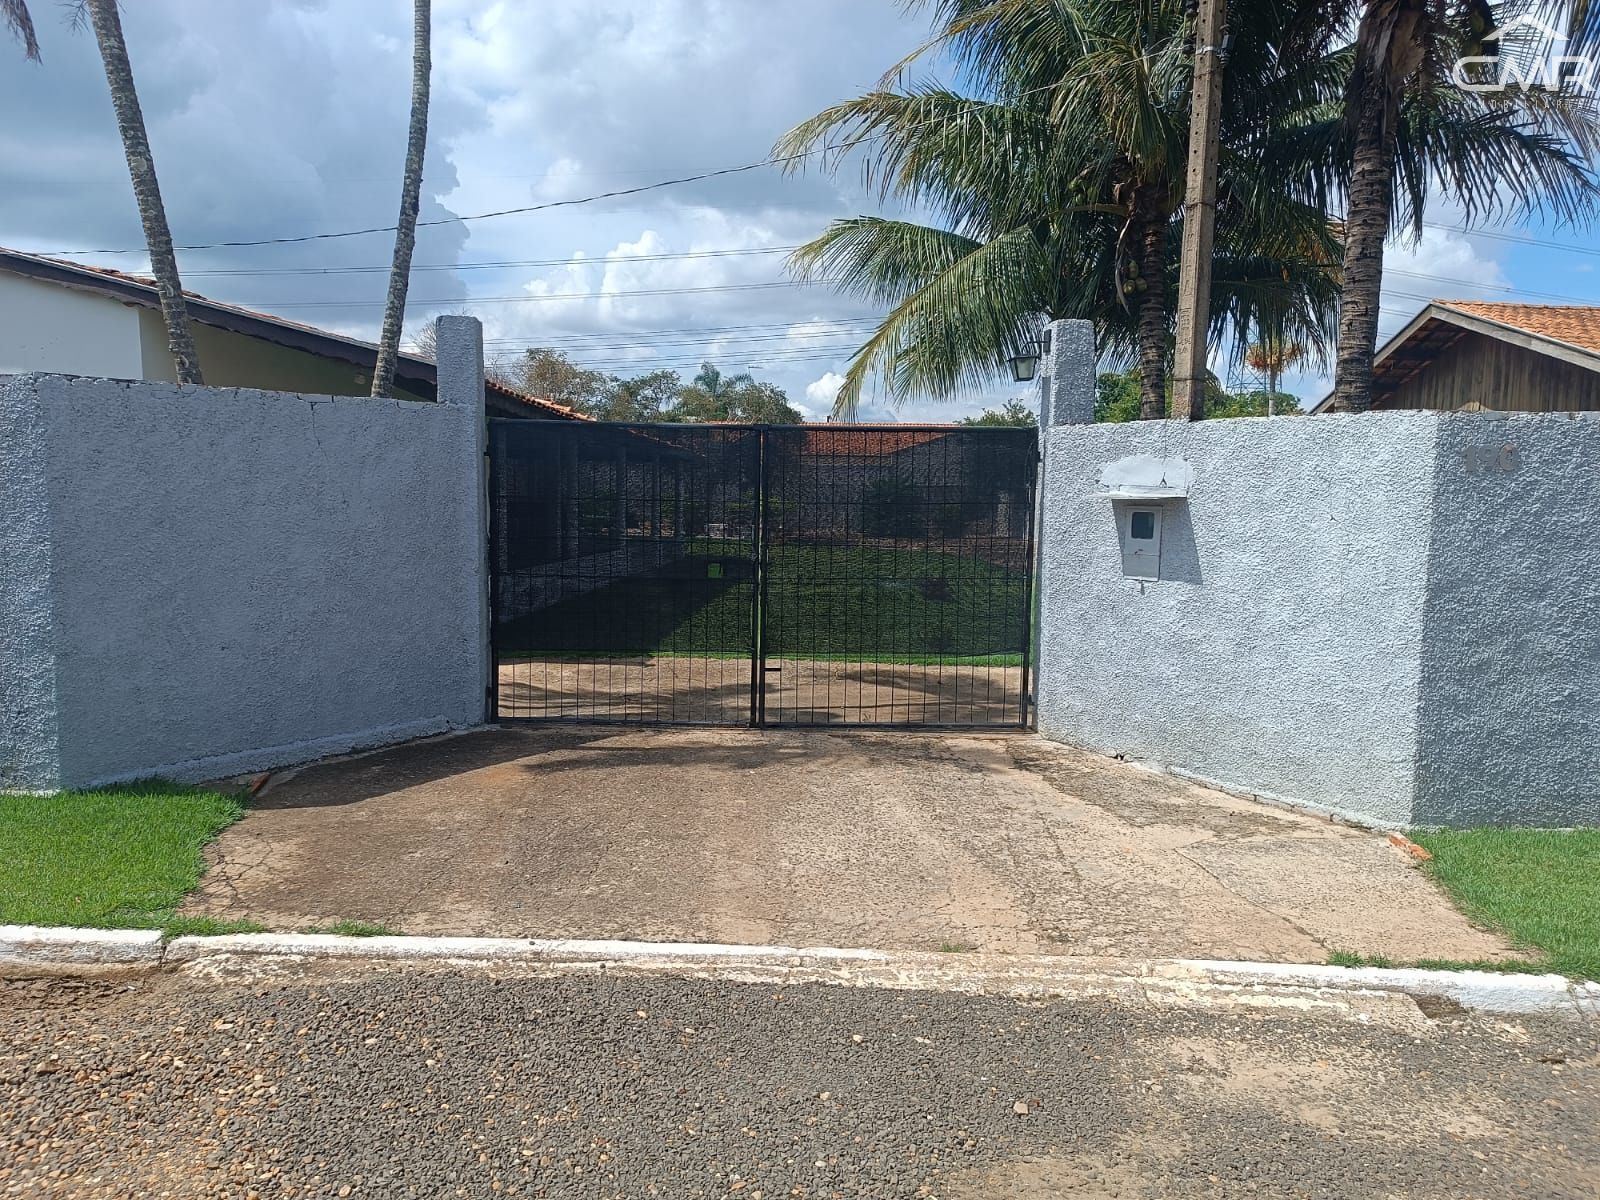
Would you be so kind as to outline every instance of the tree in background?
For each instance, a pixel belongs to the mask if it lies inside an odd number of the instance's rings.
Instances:
[[[602,373],[585,369],[574,364],[560,351],[541,347],[529,349],[511,370],[515,385],[532,395],[568,406],[589,415],[603,403],[612,378]]]
[[[1421,234],[1426,204],[1432,196],[1447,196],[1461,207],[1466,225],[1483,216],[1503,216],[1545,209],[1563,223],[1589,219],[1600,193],[1590,164],[1600,146],[1600,101],[1587,91],[1516,86],[1493,92],[1464,90],[1451,80],[1454,64],[1465,56],[1492,58],[1515,48],[1485,38],[1510,18],[1535,10],[1565,20],[1575,39],[1554,53],[1575,53],[1600,41],[1585,0],[1363,0],[1342,103],[1305,128],[1301,150],[1312,203],[1344,199],[1343,289],[1338,322],[1334,407],[1345,412],[1370,410],[1385,248],[1397,216],[1415,238]],[[1348,20],[1349,3],[1328,3],[1330,21]],[[1549,46],[1533,48],[1538,56],[1553,52]]]
[[[179,383],[202,384],[204,380],[186,306],[170,230],[120,22],[117,0],[85,0],[84,7],[74,11],[77,22],[85,10],[97,41],[115,113],[144,234],[177,379]],[[14,0],[8,0],[8,21],[19,4]]]
[[[371,388],[373,397],[388,397],[392,392],[415,244],[426,147],[431,76],[431,0],[413,0],[413,70],[410,117],[401,196],[386,303]]]
[[[676,402],[682,386],[680,377],[676,372],[664,369],[629,378],[610,376],[610,386],[601,403],[591,410],[591,415],[603,420],[641,422],[669,420],[671,408]]]
[[[803,422],[804,415],[790,405],[787,395],[775,385],[756,381],[748,371],[728,376],[709,362],[705,362],[690,384],[681,389],[677,402],[666,419],[685,421],[729,421],[742,423],[795,424]]]
[[[1299,343],[1269,336],[1261,341],[1253,343],[1246,348],[1244,359],[1246,365],[1266,378],[1269,401],[1268,415],[1275,415],[1275,400],[1270,399],[1281,394],[1281,380],[1286,371],[1300,361],[1305,356],[1305,346]]]
[[[909,59],[890,71],[876,91],[826,110],[785,135],[775,150],[796,164],[822,149],[824,167],[836,169],[842,155],[864,146],[863,172],[870,190],[934,212],[937,224],[863,216],[838,221],[791,256],[791,269],[802,278],[828,278],[846,291],[892,307],[849,366],[834,411],[852,413],[868,380],[877,375],[895,403],[917,395],[946,400],[988,382],[1050,319],[1073,317],[1093,320],[1101,347],[1118,361],[1138,361],[1148,416],[1161,411],[1173,316],[1167,299],[1176,267],[1192,58],[1182,0],[935,0],[935,37],[921,50],[948,53],[975,90],[971,96],[932,86],[898,87]],[[1331,270],[1339,250],[1323,211],[1291,195],[1275,147],[1297,113],[1337,96],[1338,76],[1315,45],[1300,46],[1297,21],[1310,0],[1240,0],[1225,103],[1211,333],[1241,343],[1244,329],[1266,328],[1320,347],[1331,340],[1338,291]]]
[[[1031,427],[1037,424],[1036,415],[1032,407],[1020,400],[1007,401],[1001,409],[988,409],[979,414],[961,419],[958,424],[965,426],[994,427]]]
[[[559,350],[541,347],[527,350],[520,361],[507,369],[510,384],[534,396],[565,404],[595,419],[638,422],[663,421],[673,422],[730,421],[742,423],[801,424],[804,416],[789,403],[787,395],[775,385],[755,380],[749,373],[727,374],[707,361],[687,386],[674,370],[657,370],[628,378],[580,367]]]
[[[38,62],[41,58],[40,52],[33,23],[25,0],[0,0],[0,17],[12,33],[23,45],[24,55],[27,60]]]
[[[1205,412],[1207,418],[1286,416],[1302,414],[1297,398],[1289,394],[1263,390],[1229,393],[1215,376],[1208,372],[1205,382]],[[1124,372],[1105,372],[1098,375],[1094,422],[1118,423],[1143,419],[1142,397],[1137,368]],[[1170,385],[1165,399],[1162,416],[1169,415],[1171,406]]]

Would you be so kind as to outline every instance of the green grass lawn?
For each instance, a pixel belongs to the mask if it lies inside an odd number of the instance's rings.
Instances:
[[[162,929],[170,934],[227,932],[261,928],[251,923],[178,916],[175,910],[203,875],[203,847],[245,811],[241,798],[153,781],[98,791],[34,795],[0,794],[0,924],[62,925]]]
[[[1471,917],[1505,930],[1518,944],[1543,953],[1549,969],[1577,978],[1600,980],[1600,830],[1548,831],[1485,828],[1472,830],[1411,833],[1411,837],[1435,856],[1426,866]]]
[[[764,617],[768,657],[934,664],[1018,665],[1027,631],[1024,574],[971,557],[915,548],[778,544],[771,551]],[[747,548],[700,541],[680,560],[655,575],[630,577],[564,601],[501,627],[496,640],[504,658],[630,654],[740,656],[750,653],[755,582]]]

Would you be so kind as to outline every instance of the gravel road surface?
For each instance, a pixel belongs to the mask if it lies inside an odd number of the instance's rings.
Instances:
[[[1396,1026],[1278,1010],[1256,1013],[1080,1001],[1027,1002],[993,997],[806,985],[788,987],[668,978],[522,977],[416,969],[357,970],[319,967],[299,979],[206,981],[176,973],[118,980],[0,981],[0,1196],[125,1197],[776,1197],[1593,1197],[1600,1193],[1600,1036],[1591,1024],[1438,1014]]]

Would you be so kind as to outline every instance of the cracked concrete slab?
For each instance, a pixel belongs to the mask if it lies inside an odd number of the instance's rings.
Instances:
[[[425,742],[307,768],[274,781],[212,849],[213,866],[188,911],[256,919],[289,930],[344,919],[378,922],[408,933],[850,946],[896,949],[1321,962],[1333,948],[1397,958],[1495,958],[1511,950],[1500,937],[1472,927],[1414,864],[1379,834],[1239,798],[1028,736],[672,728],[520,727]]]

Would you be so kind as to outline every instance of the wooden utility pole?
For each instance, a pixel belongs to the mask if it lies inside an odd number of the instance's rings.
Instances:
[[[1179,282],[1177,344],[1174,373],[1173,418],[1194,421],[1204,416],[1204,385],[1207,371],[1209,307],[1216,201],[1218,141],[1223,82],[1222,45],[1226,16],[1226,0],[1199,0],[1194,29],[1195,41],[1190,136]]]

